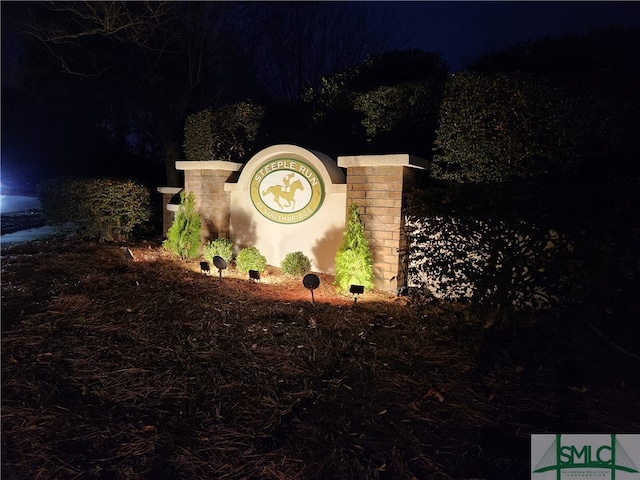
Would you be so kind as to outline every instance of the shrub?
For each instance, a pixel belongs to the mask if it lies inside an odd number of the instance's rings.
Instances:
[[[185,124],[185,134],[184,149],[187,159],[191,161],[221,160],[232,161],[239,161],[245,156],[246,152],[253,147],[261,125],[264,114],[264,108],[253,103],[239,102],[214,111],[208,109],[189,116]]]
[[[255,270],[259,272],[264,272],[266,265],[266,257],[264,257],[256,247],[246,247],[240,251],[236,259],[236,268],[242,272],[246,273],[250,270]]]
[[[370,141],[379,136],[395,133],[404,137],[404,133],[409,129],[422,132],[423,137],[429,125],[433,127],[434,131],[437,120],[438,105],[440,100],[439,96],[434,94],[434,90],[424,81],[403,83],[392,86],[382,86],[370,91],[357,95],[354,101],[354,109],[363,113],[363,118],[361,122],[366,131],[368,141]]]
[[[233,243],[229,240],[225,238],[220,238],[208,242],[203,248],[203,256],[205,260],[211,263],[213,261],[213,257],[218,256],[222,257],[228,264],[231,260],[233,255]]]
[[[69,222],[75,223],[82,234],[104,241],[126,241],[135,227],[149,220],[150,216],[149,199],[149,191],[144,187],[130,180],[121,180],[110,178],[72,178],[66,177],[51,180],[38,185],[38,197],[40,201],[42,214],[47,222],[52,225],[59,225]]]
[[[81,180],[69,178],[56,178],[37,185],[37,194],[41,207],[41,213],[48,225],[60,225],[72,221],[76,221],[79,214],[78,209],[78,202],[74,201],[74,183]]]
[[[163,243],[163,247],[184,259],[189,258],[196,258],[199,254],[201,243],[201,219],[195,207],[195,198],[193,193],[186,194],[183,190],[180,195],[181,201],[173,223],[167,233],[167,238]]]
[[[466,183],[489,183],[531,178],[552,173],[560,173],[566,170],[579,159],[577,155],[581,133],[588,130],[588,117],[581,113],[575,100],[567,93],[553,87],[547,82],[529,75],[511,74],[500,74],[488,75],[472,73],[463,73],[452,76],[440,109],[431,174],[434,178]]]
[[[287,254],[281,263],[281,269],[285,274],[293,276],[303,276],[311,271],[311,263],[309,258],[300,251],[296,252],[292,252]]]
[[[191,115],[186,119],[184,133],[184,150],[187,160],[192,161],[203,161],[214,160],[214,155],[212,133],[212,112],[210,108]]]
[[[342,243],[338,249],[336,256],[336,272],[334,283],[339,293],[348,293],[351,285],[364,285],[365,291],[373,288],[374,284],[374,274],[372,257],[368,241],[365,236],[364,227],[359,218],[358,207],[356,203],[351,203],[349,208],[346,228]]]
[[[476,312],[506,312],[540,310],[566,303],[573,297],[580,282],[574,265],[575,259],[567,212],[561,213],[562,197],[573,197],[577,192],[552,193],[558,190],[556,184],[544,187],[517,183],[512,185],[503,184],[489,189],[472,185],[451,185],[446,188],[434,188],[421,192],[415,190],[407,197],[405,222],[408,253],[408,280],[410,285],[422,289],[434,298],[459,303],[470,303]]]

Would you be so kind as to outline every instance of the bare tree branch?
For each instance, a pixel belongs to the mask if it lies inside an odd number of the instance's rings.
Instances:
[[[33,22],[26,31],[44,42],[57,43],[63,43],[92,35],[112,36],[121,41],[127,41],[144,45],[153,31],[163,26],[172,18],[170,6],[167,2],[143,2],[139,4],[132,4],[124,2],[79,2],[67,3],[51,2],[47,7],[50,17],[54,21],[46,22],[38,21],[32,16]]]
[[[389,47],[394,36],[394,21],[386,12],[368,10],[366,5],[360,5],[356,2],[313,2],[277,3],[256,4],[255,10],[246,12],[255,35],[247,41],[260,46],[265,73],[273,90],[279,95],[288,99],[296,99],[306,86],[319,84],[321,78],[346,69],[365,60],[368,55],[379,53]]]
[[[104,61],[105,46],[98,42],[105,41],[115,44],[127,44],[143,48],[158,49],[152,43],[153,39],[158,37],[158,32],[169,31],[169,23],[176,18],[170,2],[112,2],[54,2],[29,4],[27,8],[28,15],[22,24],[22,32],[37,40],[41,46],[60,66],[63,72],[79,77],[96,77],[102,75],[113,66]]]

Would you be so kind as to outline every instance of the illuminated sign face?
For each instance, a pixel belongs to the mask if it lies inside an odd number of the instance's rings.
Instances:
[[[313,167],[302,161],[282,158],[265,162],[256,169],[250,182],[250,193],[252,204],[264,217],[276,223],[287,224],[299,223],[308,219],[321,207],[324,197],[324,188],[321,177]]]

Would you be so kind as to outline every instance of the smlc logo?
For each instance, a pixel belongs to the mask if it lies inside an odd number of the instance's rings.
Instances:
[[[633,459],[640,460],[640,435],[559,434],[551,435],[531,435],[532,479],[538,480],[547,479],[552,480],[587,478],[592,479],[596,478],[613,480],[640,479],[640,474]]]

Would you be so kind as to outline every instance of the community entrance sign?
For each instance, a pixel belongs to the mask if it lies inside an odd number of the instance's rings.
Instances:
[[[341,241],[345,225],[346,181],[344,173],[331,158],[321,153],[292,145],[285,144],[272,146],[257,153],[241,169],[237,183],[225,183],[225,190],[230,191],[230,235],[239,247],[256,246],[272,265],[278,266],[288,253],[303,252],[311,261],[313,271],[333,273],[336,251]]]
[[[250,196],[253,206],[266,218],[274,222],[284,224],[293,224],[308,220],[317,212],[322,205],[325,192],[322,178],[315,168],[302,160],[296,160],[289,158],[282,158],[267,161],[257,167],[250,184]]]
[[[335,257],[345,229],[347,207],[353,202],[357,204],[374,259],[375,287],[393,292],[406,283],[404,261],[399,254],[406,246],[403,228],[403,192],[412,186],[428,167],[426,160],[406,154],[342,156],[335,160],[322,153],[289,144],[282,144],[265,148],[243,163],[214,160],[176,162],[176,169],[184,172],[184,191],[194,193],[196,206],[202,221],[201,239],[203,243],[220,238],[229,238],[238,253],[243,247],[256,247],[272,266],[279,266],[288,253],[301,252],[311,260],[312,272],[335,274]],[[163,216],[163,227],[166,234],[178,208],[175,197],[181,188],[159,187],[165,209]]]

